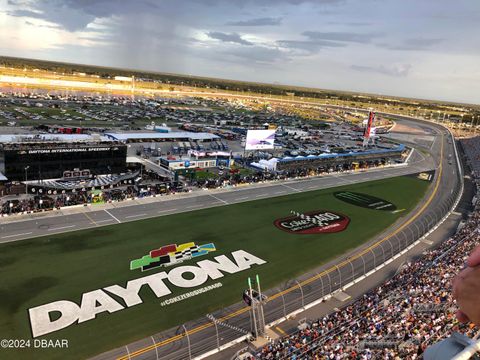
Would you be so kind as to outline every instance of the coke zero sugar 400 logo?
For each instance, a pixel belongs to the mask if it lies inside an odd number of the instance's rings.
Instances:
[[[316,210],[318,211],[313,211],[302,214],[295,213],[295,215],[275,220],[274,225],[282,230],[290,233],[301,234],[337,233],[346,229],[350,221],[348,217],[342,214],[330,211],[322,210]]]

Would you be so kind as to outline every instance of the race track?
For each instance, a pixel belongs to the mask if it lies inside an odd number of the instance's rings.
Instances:
[[[453,142],[446,130],[436,125],[423,122],[420,126],[430,128],[433,141],[420,144],[421,150],[412,154],[409,165],[392,168],[373,169],[366,172],[347,173],[265,184],[261,184],[232,189],[208,191],[196,191],[188,194],[138,200],[121,203],[73,209],[45,215],[33,215],[0,219],[0,242],[20,241],[29,238],[90,228],[204,208],[291,194],[421,172],[436,169],[436,176],[422,204],[392,227],[365,245],[344,256],[276,289],[270,289],[267,293],[270,299],[265,308],[266,323],[271,322],[302,306],[300,299],[306,304],[316,300],[369,271],[419,238],[449,210],[458,194],[460,182],[455,156],[451,165],[446,154],[455,154]],[[248,310],[241,302],[215,313],[214,318],[221,320],[217,327],[207,316],[185,324],[189,334],[188,340],[194,345],[191,349],[193,358],[243,335],[242,330],[251,330]],[[181,326],[97,356],[96,359],[189,359],[185,330]],[[414,127],[419,126],[417,121],[399,118],[397,122]]]

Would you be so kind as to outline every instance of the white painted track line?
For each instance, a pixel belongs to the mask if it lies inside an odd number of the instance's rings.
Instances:
[[[23,236],[32,234],[32,232],[28,232],[26,233],[22,233],[9,235],[0,237],[0,238],[4,239],[18,236]]]

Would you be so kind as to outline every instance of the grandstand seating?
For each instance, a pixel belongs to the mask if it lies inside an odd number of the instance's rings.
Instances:
[[[480,136],[475,136],[477,137],[464,138],[460,140],[465,153],[470,161],[470,164],[477,178],[480,178]]]
[[[309,359],[417,359],[427,347],[454,332],[460,332],[470,336],[475,332],[474,326],[459,323],[455,316],[456,305],[451,293],[451,283],[456,274],[462,269],[469,254],[480,242],[480,201],[476,201],[475,208],[465,223],[452,238],[447,239],[437,248],[425,252],[422,258],[417,261],[406,264],[397,275],[342,309],[311,322],[307,328],[268,344],[259,350],[251,359],[289,359],[294,360]],[[478,189],[480,185],[480,136],[463,142],[465,152],[474,167],[472,174]]]

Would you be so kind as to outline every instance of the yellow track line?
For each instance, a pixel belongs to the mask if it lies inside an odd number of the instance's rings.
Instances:
[[[434,189],[432,193],[422,207],[412,217],[393,232],[377,242],[368,247],[359,253],[351,257],[347,260],[345,260],[335,266],[333,266],[326,270],[300,283],[301,287],[302,286],[306,285],[317,279],[338,269],[348,264],[353,260],[357,259],[387,241],[401,231],[419,217],[424,210],[428,207],[435,196],[438,190],[443,169],[442,165],[441,160],[438,168],[439,172]],[[268,299],[274,299],[299,287],[299,285],[297,284],[283,291],[273,295]],[[440,159],[443,159],[443,149],[444,145],[443,138],[443,133],[442,136],[442,144],[441,148]]]
[[[442,162],[444,149],[443,132],[441,136],[442,140],[441,142],[440,161],[438,169],[438,174],[433,192],[432,193],[424,204],[410,219],[400,226],[397,230],[355,255],[337,265],[333,266],[326,270],[301,282],[300,285],[297,284],[269,297],[269,301],[273,300],[302,286],[306,285],[316,280],[321,277],[339,269],[352,261],[359,258],[368,252],[372,250],[391,238],[401,231],[415,220],[430,205],[438,190],[443,170]],[[149,346],[136,351],[130,354],[130,356],[126,355],[122,357],[117,358],[117,360],[128,360],[141,355],[156,348],[164,346],[185,336],[183,333]],[[249,310],[249,307],[244,307],[219,319],[220,323],[224,321],[241,314]],[[214,325],[211,323],[207,323],[188,331],[189,334],[193,334],[210,327]]]
[[[94,219],[90,217],[86,212],[82,212],[87,218],[88,219],[95,225],[98,226],[98,223],[93,220]]]
[[[275,329],[283,335],[287,335],[287,333],[282,329],[278,326],[276,326]]]

